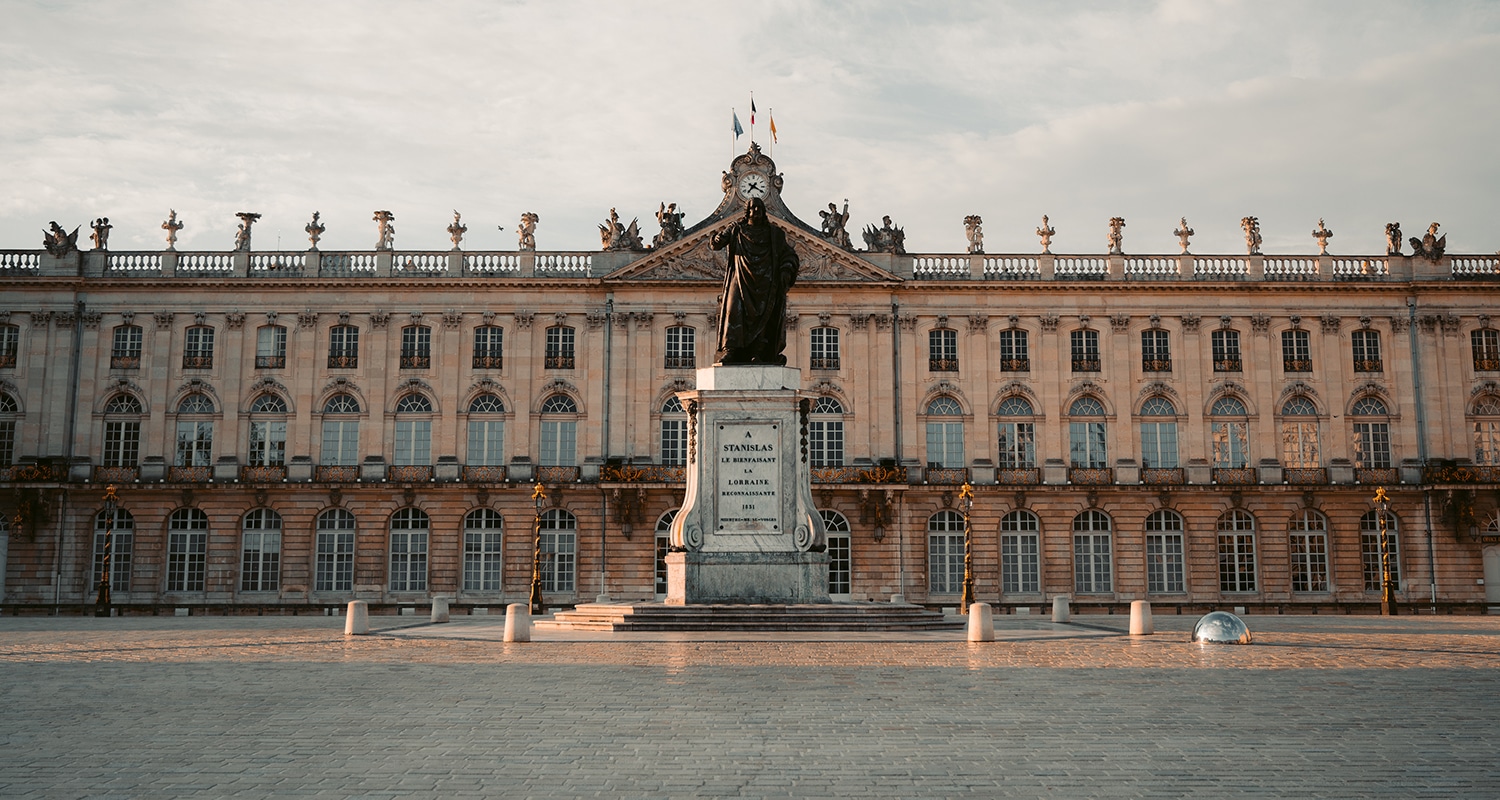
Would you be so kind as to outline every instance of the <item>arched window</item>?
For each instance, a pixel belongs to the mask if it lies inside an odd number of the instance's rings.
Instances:
[[[680,466],[687,464],[687,415],[678,397],[672,396],[667,399],[660,410],[660,463],[664,465]]]
[[[959,366],[956,341],[957,331],[943,327],[929,331],[929,371],[933,372],[948,371],[957,371]]]
[[[104,438],[101,464],[106,467],[135,467],[139,461],[140,420],[143,410],[141,403],[132,395],[122,393],[110,398],[105,407]]]
[[[503,369],[503,329],[498,326],[480,326],[475,329],[474,340],[473,369]]]
[[[117,507],[112,516],[108,511],[99,511],[95,516],[94,532],[93,567],[91,586],[97,587],[103,574],[107,538],[111,539],[109,565],[109,580],[111,591],[130,591],[133,547],[134,519],[130,512]]]
[[[1179,465],[1176,409],[1169,399],[1161,396],[1153,396],[1142,405],[1140,412],[1140,427],[1142,447],[1142,468],[1176,469]]]
[[[394,465],[427,465],[431,463],[431,423],[432,405],[426,397],[418,393],[410,393],[399,399],[396,407]]]
[[[503,568],[503,521],[500,513],[488,508],[481,508],[468,513],[464,520],[464,590],[471,591],[497,592],[502,590]]]
[[[209,525],[209,519],[203,511],[195,508],[184,508],[174,511],[169,518],[167,550],[167,575],[165,592],[201,592],[205,590],[206,552],[206,542]]]
[[[315,592],[351,592],[355,546],[356,522],[353,513],[341,508],[333,508],[323,512],[317,517],[315,547]]]
[[[1147,573],[1147,592],[1152,593],[1181,593],[1185,591],[1184,570],[1184,525],[1182,517],[1174,511],[1164,509],[1151,513],[1145,520]]]
[[[273,393],[260,394],[252,403],[250,410],[248,465],[258,467],[285,465],[285,454],[287,423],[285,418],[288,409],[283,399]]]
[[[1255,519],[1248,512],[1238,509],[1227,512],[1220,517],[1217,524],[1217,537],[1220,589],[1224,593],[1252,592],[1256,590],[1255,539]]]
[[[540,436],[540,466],[576,466],[577,405],[571,398],[563,394],[554,394],[546,399],[541,407]]]
[[[998,466],[1003,469],[1032,469],[1036,467],[1034,410],[1030,402],[1021,396],[1011,396],[1003,400],[998,409]]]
[[[0,392],[0,466],[9,466],[15,462],[15,452],[17,417],[19,410],[19,406],[15,399],[8,394]]]
[[[269,592],[278,590],[281,549],[282,517],[269,508],[258,508],[247,513],[242,519],[242,541],[241,592]]]
[[[1074,518],[1073,529],[1075,580],[1075,591],[1082,593],[1107,593],[1112,591],[1112,547],[1110,518],[1101,511],[1091,509],[1081,513]]]
[[[214,425],[213,418],[203,418],[214,413],[214,405],[208,397],[200,393],[192,393],[183,398],[177,407],[176,442],[174,467],[212,467],[212,449]]]
[[[673,326],[666,329],[666,342],[664,368],[669,370],[688,369],[694,369],[696,365],[695,329],[684,326]]]
[[[425,591],[427,587],[427,565],[430,518],[423,510],[408,507],[396,511],[390,519],[390,567],[389,584],[391,592]]]
[[[542,588],[544,592],[571,593],[575,591],[577,518],[567,510],[551,509],[542,514],[540,526],[541,534],[542,562],[541,566]]]
[[[209,326],[190,326],[185,331],[183,365],[184,369],[195,369],[211,368],[213,364],[215,329]]]
[[[1474,464],[1484,466],[1500,466],[1500,396],[1492,395],[1483,395],[1474,402],[1471,408],[1471,420],[1473,428]]]
[[[1217,400],[1210,409],[1211,423],[1211,436],[1214,469],[1238,469],[1249,465],[1248,440],[1248,412],[1242,401],[1232,396],[1225,396]]]
[[[928,535],[929,595],[960,593],[962,589],[964,553],[964,524],[962,515],[954,511],[946,510],[937,512],[929,518],[927,526]]]
[[[670,531],[672,523],[680,509],[669,509],[658,518],[655,527],[655,595],[658,600],[665,598],[668,590],[666,556],[670,549]]]
[[[1103,469],[1107,467],[1107,436],[1104,405],[1093,396],[1084,396],[1077,399],[1069,408],[1069,427],[1070,463],[1073,468]]]
[[[816,400],[811,409],[808,438],[810,463],[812,467],[823,467],[842,466],[844,462],[844,408],[838,400],[832,397],[824,396]]]
[[[274,325],[266,325],[257,329],[257,343],[255,367],[259,369],[284,369],[286,364],[286,354],[287,330],[284,326]]]
[[[1377,510],[1370,510],[1363,515],[1360,521],[1360,529],[1363,583],[1365,591],[1383,592],[1383,568],[1380,538],[1381,532]],[[1388,512],[1385,516],[1387,544],[1393,589],[1397,591],[1401,589],[1401,576],[1399,552],[1399,521],[1395,514]]]
[[[411,325],[402,328],[401,337],[400,368],[405,369],[428,369],[431,365],[431,328],[423,325]]]
[[[323,409],[321,464],[353,466],[358,464],[359,422],[360,407],[355,398],[347,394],[336,394],[327,401]]]
[[[140,367],[143,337],[142,327],[133,325],[121,325],[114,328],[111,356],[111,369],[136,369]]]
[[[476,396],[469,406],[467,464],[475,466],[504,466],[504,419],[500,415],[505,414],[505,408],[499,396],[487,393]]]
[[[1355,451],[1354,466],[1358,469],[1389,469],[1392,464],[1388,412],[1386,405],[1379,398],[1367,396],[1356,401],[1350,409],[1350,416],[1365,418],[1354,420],[1353,425]]]
[[[1283,466],[1289,468],[1318,468],[1321,464],[1318,441],[1318,421],[1316,408],[1308,398],[1296,395],[1283,405],[1281,414]]]
[[[574,328],[566,326],[555,326],[547,328],[545,335],[545,350],[544,365],[546,369],[573,369],[575,364],[574,356],[575,334]]]
[[[1299,512],[1293,516],[1289,524],[1289,546],[1291,558],[1291,582],[1293,592],[1328,592],[1327,533],[1327,520],[1321,513],[1310,509]]]
[[[827,509],[818,511],[825,526],[829,559],[829,573],[828,590],[831,598],[838,600],[848,600],[851,594],[852,571],[850,526],[848,520],[839,512]]]
[[[929,468],[962,468],[966,466],[964,458],[964,436],[963,409],[956,399],[946,396],[939,396],[930,403],[926,411],[926,432],[927,460]]]
[[[1001,521],[1002,592],[1006,594],[1021,594],[1036,593],[1040,591],[1039,570],[1039,521],[1035,514],[1025,510],[1016,510],[1005,515]]]

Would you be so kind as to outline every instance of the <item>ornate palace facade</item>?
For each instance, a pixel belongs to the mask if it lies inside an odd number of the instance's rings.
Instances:
[[[44,250],[0,250],[0,499],[6,522],[4,602],[37,606],[92,603],[110,529],[113,602],[145,606],[331,607],[353,598],[409,607],[441,594],[463,609],[525,600],[531,575],[533,521],[540,517],[548,601],[643,600],[662,594],[666,524],[683,498],[683,465],[695,431],[677,396],[712,359],[723,258],[707,240],[759,196],[800,255],[803,271],[789,298],[787,359],[818,399],[804,417],[814,496],[828,527],[835,598],[956,604],[963,579],[963,482],[972,483],[973,561],[977,600],[1036,609],[1063,593],[1082,606],[1119,606],[1135,598],[1190,608],[1374,607],[1380,597],[1379,519],[1370,498],[1386,486],[1400,601],[1423,608],[1500,606],[1500,316],[1497,258],[1448,255],[1431,230],[1416,255],[1388,254],[1349,257],[1260,255],[1257,223],[1245,218],[1248,255],[1192,256],[1185,221],[1182,254],[1127,256],[1115,224],[1104,255],[984,254],[979,218],[968,218],[968,253],[905,254],[900,227],[869,226],[857,251],[833,205],[818,228],[800,221],[781,200],[782,175],[754,146],[722,176],[723,203],[692,227],[664,206],[654,243],[612,217],[601,229],[601,252],[537,252],[530,214],[517,252],[465,252],[456,218],[451,252],[402,252],[385,211],[375,252],[320,252],[316,218],[306,252],[253,251],[249,213],[231,252],[110,251],[104,227],[91,250],[76,250],[58,228]],[[107,484],[118,487],[118,508],[104,509]]]

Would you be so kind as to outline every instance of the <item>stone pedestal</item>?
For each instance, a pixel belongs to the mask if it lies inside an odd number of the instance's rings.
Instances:
[[[787,603],[828,603],[824,526],[812,500],[806,444],[806,412],[813,395],[802,391],[800,371],[787,367],[731,366],[697,370],[697,388],[677,395],[690,416],[686,498],[670,529],[673,551],[667,555],[668,604]]]

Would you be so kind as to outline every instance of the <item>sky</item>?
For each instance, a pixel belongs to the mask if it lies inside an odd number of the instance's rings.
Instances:
[[[1409,237],[1440,221],[1451,253],[1494,253],[1500,239],[1500,2],[1162,0],[1158,2],[543,2],[35,2],[0,0],[0,249],[36,248],[50,219],[72,228],[104,215],[112,221],[111,250],[161,250],[169,208],[185,223],[178,250],[230,250],[239,211],[260,212],[254,249],[305,249],[311,212],[322,212],[324,250],[374,249],[376,209],[395,213],[397,250],[445,250],[454,209],[469,227],[465,249],[515,249],[519,214],[536,212],[541,250],[598,250],[597,226],[613,207],[653,235],[659,202],[677,202],[692,225],[721,200],[720,173],[748,144],[751,93],[759,110],[754,134],[785,176],[784,198],[795,213],[816,227],[819,207],[849,199],[852,232],[887,215],[905,229],[910,253],[963,251],[965,215],[982,215],[988,253],[1038,253],[1036,226],[1049,215],[1055,253],[1103,254],[1109,217],[1124,216],[1126,253],[1176,253],[1174,230],[1185,215],[1199,254],[1244,253],[1240,217],[1259,217],[1267,254],[1315,254],[1311,230],[1325,218],[1334,254],[1384,253],[1384,224],[1398,220]],[[733,108],[747,131],[737,142],[730,129]],[[773,144],[766,123],[773,111],[780,139]]]

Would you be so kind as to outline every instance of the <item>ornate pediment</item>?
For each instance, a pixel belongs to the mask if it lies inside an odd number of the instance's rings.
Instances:
[[[711,249],[710,240],[713,233],[731,224],[733,220],[725,220],[720,224],[698,231],[671,245],[654,252],[607,276],[605,281],[696,281],[721,282],[726,270],[725,253]],[[822,281],[871,283],[900,282],[898,277],[852,254],[835,247],[783,221],[772,218],[774,224],[782,228],[800,260],[799,282]]]

